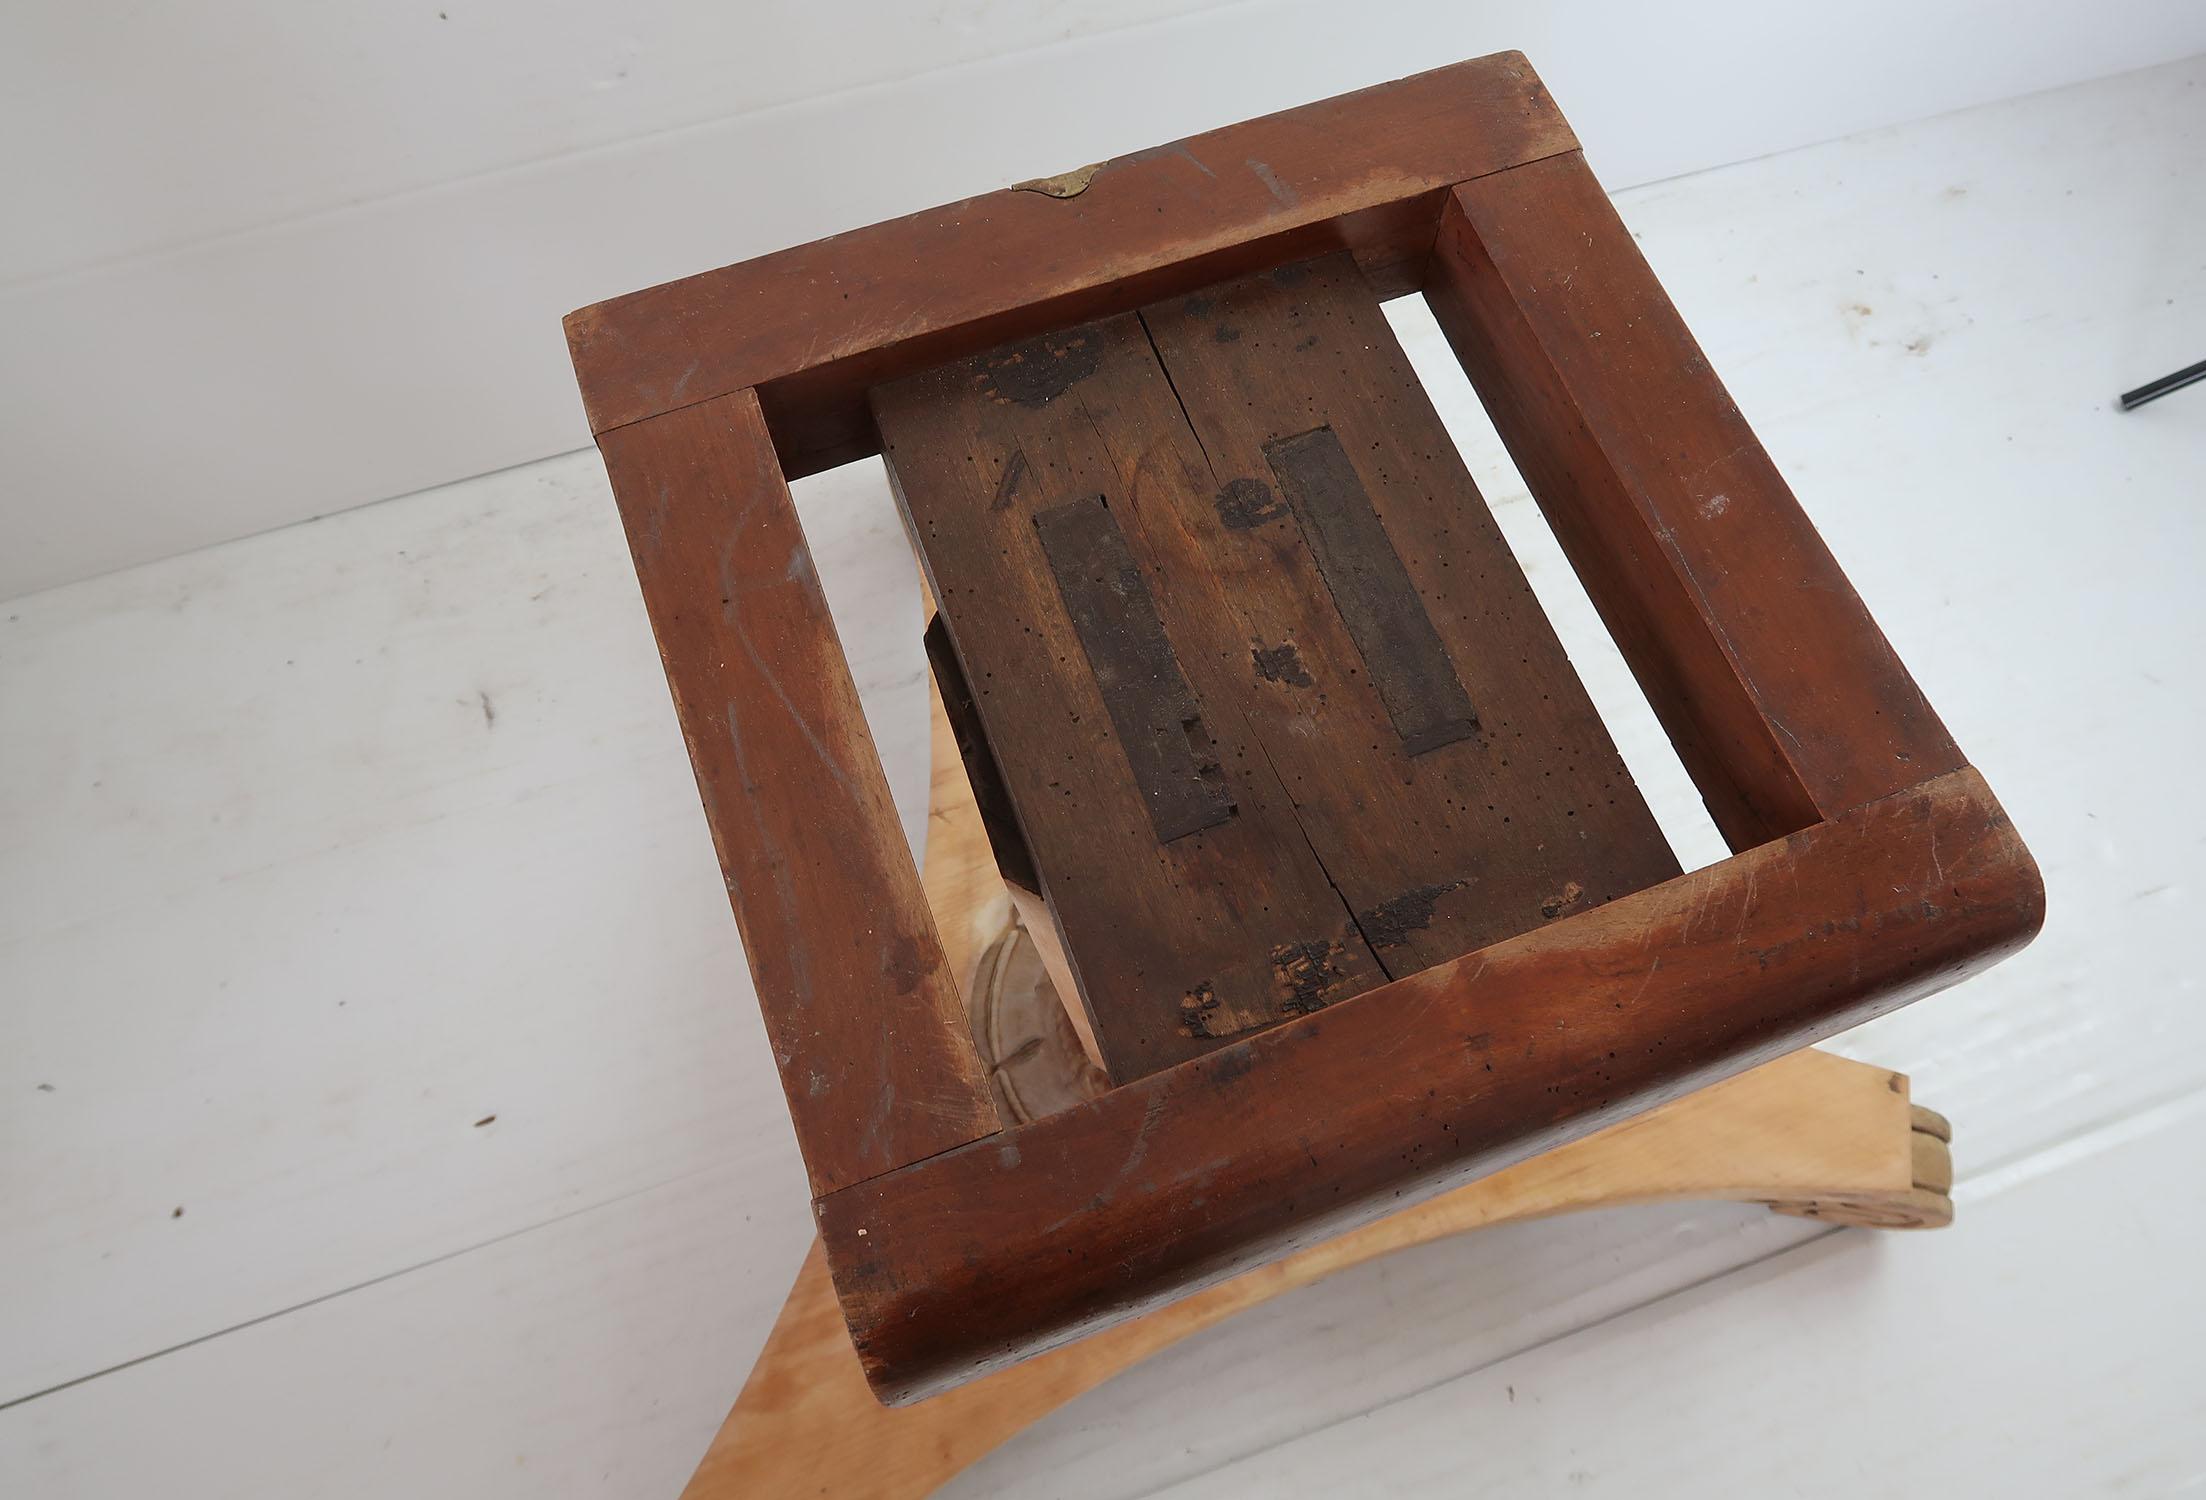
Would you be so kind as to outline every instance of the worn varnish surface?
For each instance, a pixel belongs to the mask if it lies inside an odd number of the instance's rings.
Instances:
[[[754,400],[747,391],[610,434],[601,441],[814,1192],[823,1194],[993,1132],[999,1124],[966,1030],[958,988],[945,962],[804,538]]]
[[[1090,1104],[824,1198],[815,1205],[834,1278],[870,1381],[889,1400],[914,1399],[1552,1147],[1944,987],[2024,944],[2043,920],[2043,890],[2034,863],[1976,772],[1966,768],[1556,925],[1539,929],[1108,1093]]]
[[[1575,138],[1522,54],[1502,52],[1102,162],[1071,197],[1014,187],[619,297],[571,314],[566,330],[593,431],[600,432],[737,389],[756,387],[789,475],[800,475],[877,452],[864,401],[869,387],[1012,340],[1075,324],[1281,261],[1346,247],[1389,294],[1421,285],[1442,195],[1453,183],[1575,147]]]
[[[1122,1079],[1676,874],[1676,865],[1353,261],[1337,255],[1016,346],[884,388],[875,400],[887,454],[968,683],[1114,1075]],[[1163,917],[1130,946],[1125,923]],[[1189,883],[1198,868],[1222,882],[1209,890]]]
[[[1217,649],[1220,582],[1179,527],[1164,491],[1198,474],[1199,453],[1184,423],[1159,424],[1151,414],[1177,409],[1137,318],[1124,317],[993,352],[883,388],[874,397],[894,482],[925,563],[933,593],[1084,997],[1095,1038],[1115,1079],[1138,1077],[1210,1050],[1235,1033],[1313,1010],[1386,979],[1295,820],[1292,804],[1245,722],[1249,656]]]
[[[1580,156],[1572,152],[1454,189],[1436,247],[1427,297],[1519,468],[1733,847],[1742,848],[1961,765],[1964,761],[1722,385]]]

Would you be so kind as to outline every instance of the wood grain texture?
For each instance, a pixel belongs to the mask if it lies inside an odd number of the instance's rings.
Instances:
[[[1347,257],[1331,255],[1148,307],[1141,313],[1202,460],[1197,482],[1149,486],[1194,544],[1191,555],[1219,574],[1233,625],[1213,627],[1241,648],[1251,724],[1295,802],[1297,818],[1381,962],[1396,978],[1677,875],[1678,865],[1370,289]],[[1166,456],[1142,454],[1151,479]]]
[[[1733,848],[1747,847],[1963,765],[1963,759],[1732,401],[1580,156],[1570,152],[1457,187],[1449,195],[1426,296],[1527,482]]]
[[[1243,719],[1251,672],[1246,645],[1217,601],[1221,583],[1178,527],[1165,490],[1198,471],[1200,456],[1137,319],[1126,316],[979,355],[881,388],[873,397],[892,478],[995,763],[999,767],[1103,1061],[1118,1082],[1199,1056],[1237,1033],[1297,1015],[1386,980],[1296,822],[1291,802]],[[1107,526],[1126,556],[1105,568],[1117,598],[1099,603],[1097,617],[1123,616],[1139,594],[1166,638],[1122,650],[1085,635],[1049,556],[1044,527],[1070,505]],[[1160,817],[1156,789],[1179,787],[1192,797],[1214,780],[1232,815],[1195,829]],[[1159,722],[1159,670],[1183,673]],[[1159,741],[1181,758],[1165,765]]]
[[[1725,861],[1398,982],[1163,1073],[1120,1086],[1092,1104],[819,1199],[815,1207],[839,1295],[871,1384],[889,1401],[914,1400],[1583,1135],[1942,988],[2024,944],[2043,920],[2043,890],[2034,865],[1979,775],[1965,768]]]
[[[816,1241],[738,1399],[683,1492],[683,1500],[814,1494],[869,1500],[919,1500],[1045,1415],[1153,1355],[1227,1318],[1357,1265],[1436,1240],[1522,1220],[1622,1205],[1701,1199],[1772,1202],[1803,1216],[1889,1227],[1930,1227],[1950,1220],[1950,1204],[1916,1187],[1912,1167],[1925,1136],[1911,1129],[1906,1079],[1888,1070],[1805,1049],[1018,1365],[912,1405],[892,1408],[876,1402],[840,1317],[822,1249]]]
[[[787,473],[796,476],[877,451],[863,397],[868,387],[1008,341],[1102,316],[1246,271],[1332,249],[1349,249],[1387,292],[1409,292],[1421,282],[1442,192],[1453,183],[1575,147],[1574,139],[1523,56],[1504,52],[1225,128],[1101,164],[1074,195],[1007,189],[617,298],[571,314],[566,328],[593,431],[600,432],[739,389],[756,387]]]
[[[814,1193],[830,1192],[993,1132],[999,1123],[965,1029],[960,993],[946,964],[794,509],[751,393],[739,393],[608,434],[601,442]]]

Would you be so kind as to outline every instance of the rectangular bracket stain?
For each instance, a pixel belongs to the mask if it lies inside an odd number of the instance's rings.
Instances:
[[[1330,426],[1266,443],[1264,453],[1302,529],[1320,573],[1408,755],[1413,756],[1473,736],[1478,728],[1478,717],[1439,636],[1350,459]]]
[[[1036,513],[1034,520],[1048,564],[1160,843],[1224,823],[1235,810],[1198,704],[1181,670],[1141,571],[1102,496],[1091,496]]]

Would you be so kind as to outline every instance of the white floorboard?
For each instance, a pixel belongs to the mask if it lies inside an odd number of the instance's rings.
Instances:
[[[601,470],[584,453],[0,605],[0,1203],[0,1495],[651,1495],[678,1485],[742,1379],[810,1231],[801,1174]],[[2206,1021],[2184,939],[2197,924],[2206,806],[2191,764],[2205,724],[2205,400],[2192,391],[2123,417],[2112,394],[2206,353],[2206,63],[2198,61],[1816,147],[1625,194],[1624,215],[1861,591],[2039,855],[2052,894],[2041,942],[1986,978],[1847,1037],[1845,1049],[1914,1073],[1918,1097],[1956,1118],[1962,1227],[1886,1243],[1726,1208],[1639,1211],[1504,1231],[1363,1269],[1178,1349],[1051,1419],[965,1479],[961,1494],[1104,1496],[1355,1491],[1408,1494],[1642,1492],[1840,1493],[1869,1474],[1889,1494],[2176,1492],[2206,1470],[2206,1376],[2183,1236],[2197,1229]],[[912,572],[874,469],[808,483],[800,500],[909,826],[924,794],[924,699]],[[1410,306],[1398,321],[1681,854],[1698,864],[1721,850],[1465,392],[1446,397],[1444,349]],[[1910,1357],[1936,1383],[1895,1384],[1894,1340]]]
[[[2196,1169],[2206,1150],[2206,1101],[2195,1096],[2117,1127],[1993,1191],[1966,1192],[1953,1230],[1909,1239],[1839,1233],[1751,1268],[1162,1491],[1171,1497],[1602,1496],[1647,1500],[1712,1496],[1999,1496],[2022,1500],[2206,1494],[2206,1408],[2196,1338],[2206,1323],[2206,1283],[2195,1272],[2206,1215]],[[1049,1484],[1004,1493],[1051,1494]]]

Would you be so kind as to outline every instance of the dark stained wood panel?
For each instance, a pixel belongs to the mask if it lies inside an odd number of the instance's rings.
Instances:
[[[1199,473],[1199,455],[1137,319],[1127,316],[999,349],[880,388],[873,398],[890,472],[988,745],[1008,791],[1106,1064],[1116,1081],[1139,1077],[1211,1050],[1232,1036],[1306,1013],[1385,979],[1298,826],[1289,800],[1242,717],[1251,667],[1245,640],[1219,636],[1218,583],[1177,526],[1160,490]],[[1127,647],[1097,640],[1111,625],[1099,607],[1084,637],[1045,540],[1062,528],[1067,557],[1107,536],[1113,579],[1129,560],[1163,638]],[[1215,780],[1231,815],[1197,828],[1155,819],[1144,779]],[[1176,768],[1127,738],[1176,738],[1185,758]],[[1164,662],[1163,641],[1182,683],[1135,681]]]
[[[1963,764],[1962,755],[1882,634],[1713,370],[1581,157],[1572,152],[1456,188],[1442,227],[1427,298],[1519,467],[1730,843],[1741,849]]]
[[[745,391],[605,435],[601,443],[813,1190],[820,1195],[994,1132],[1000,1124],[965,1019],[795,512],[753,396]]]
[[[1253,654],[1249,719],[1295,802],[1297,817],[1384,967],[1398,977],[1676,875],[1676,862],[1369,288],[1349,258],[1333,255],[1146,308],[1142,315],[1202,461],[1197,477],[1173,489],[1179,524],[1218,577]]]
[[[1339,954],[1369,953],[1361,984],[1409,973],[1670,877],[1678,867],[1351,258],[1339,256],[1238,281],[1126,317],[1018,343],[876,393],[877,418],[913,531],[1107,1060],[1122,1078],[1165,1056],[1152,1040],[1134,1057],[1107,1038],[1112,1010],[1173,1016],[1181,1040],[1203,1044],[1293,1017],[1361,987]],[[1261,889],[1283,850],[1305,871],[1294,931],[1269,931],[1242,956],[1270,955],[1269,999],[1221,986],[1209,956],[1189,971],[1173,928],[1128,928],[1126,914],[1169,909],[1172,874],[1124,825],[1139,816],[1164,846],[1238,815],[1238,787],[1252,776],[1272,794],[1262,839],[1218,842],[1254,862],[1218,870],[1230,890]],[[1065,761],[1105,745],[1116,779],[1083,784],[1075,807]],[[1130,943],[1152,954],[1161,988],[1114,979]],[[1346,945],[1312,915],[1321,906],[1362,941]]]

